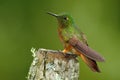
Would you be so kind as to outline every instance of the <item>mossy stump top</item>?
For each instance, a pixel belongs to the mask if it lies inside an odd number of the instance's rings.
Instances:
[[[50,50],[44,49],[40,49],[37,51],[34,50],[36,49],[32,49],[33,56],[34,58],[32,64],[31,64],[27,79],[30,80],[78,80],[79,76],[79,64],[78,60],[77,60],[75,55],[71,54],[66,54],[66,55],[64,54],[60,51]]]

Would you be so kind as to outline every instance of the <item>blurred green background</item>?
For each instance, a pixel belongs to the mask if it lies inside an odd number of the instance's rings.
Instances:
[[[32,54],[29,50],[33,47],[37,48],[42,48],[53,49],[58,50],[63,49],[62,45],[59,40],[57,33],[57,23],[56,19],[45,13],[49,11],[56,13],[66,12],[71,14],[74,18],[76,23],[86,35],[90,46],[91,47],[105,57],[106,61],[106,62],[102,63],[98,63],[101,69],[102,73],[95,73],[90,70],[81,60],[80,63],[80,79],[83,80],[120,80],[120,74],[119,70],[120,66],[119,60],[120,62],[120,7],[120,0],[74,0],[76,1],[70,0],[0,0],[0,80],[26,80],[27,72],[28,74],[29,67],[32,61]]]

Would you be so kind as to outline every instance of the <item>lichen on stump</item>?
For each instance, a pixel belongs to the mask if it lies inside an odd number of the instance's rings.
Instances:
[[[78,60],[77,60],[75,55],[71,54],[66,54],[65,56],[62,52],[53,50],[41,49],[40,49],[37,51],[34,50],[36,49],[32,49],[33,56],[34,58],[29,70],[27,79],[30,80],[78,80],[79,76],[79,64]]]

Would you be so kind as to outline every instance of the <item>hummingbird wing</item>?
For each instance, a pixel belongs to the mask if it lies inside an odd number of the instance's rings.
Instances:
[[[71,37],[73,38],[70,38],[68,42],[76,51],[81,53],[87,57],[93,60],[101,62],[105,61],[103,57],[96,52],[84,43],[81,41],[76,37]]]
[[[80,55],[80,56],[82,59],[88,66],[92,71],[96,72],[100,72],[100,70],[95,60],[91,59],[84,55],[78,52]],[[82,32],[81,31],[81,35],[82,41],[83,43],[88,46],[87,39],[84,33]]]

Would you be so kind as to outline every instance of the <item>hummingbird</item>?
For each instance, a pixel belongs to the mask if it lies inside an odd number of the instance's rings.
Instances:
[[[83,61],[87,64],[90,69],[95,72],[101,72],[97,64],[97,60],[98,62],[102,62],[106,60],[99,54],[91,48],[88,45],[88,44],[85,34],[80,30],[78,26],[76,26],[76,25],[71,15],[70,15],[66,13],[57,14],[50,12],[48,12],[48,14],[53,16],[56,17],[56,18],[58,22],[58,33],[60,40],[63,44],[64,48],[62,52],[65,54],[68,52],[71,52],[81,57]]]

